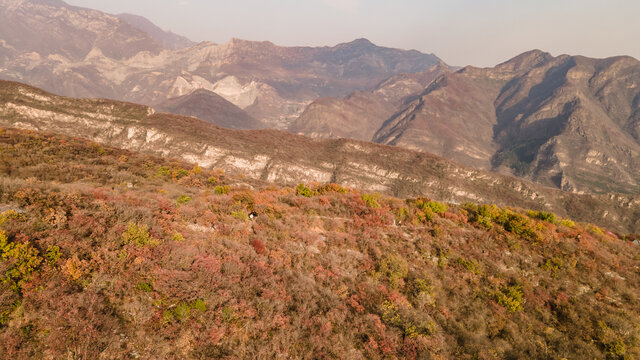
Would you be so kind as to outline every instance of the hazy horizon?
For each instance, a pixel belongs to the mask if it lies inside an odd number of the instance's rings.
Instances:
[[[640,2],[613,0],[606,2],[595,0],[556,0],[529,1],[487,0],[482,1],[464,0],[399,0],[389,3],[382,0],[278,0],[267,3],[259,0],[239,0],[232,3],[227,2],[196,0],[114,0],[107,2],[96,0],[69,0],[68,3],[116,14],[125,12],[143,16],[162,28],[198,41],[228,42],[232,37],[260,41],[267,40],[282,46],[330,46],[360,38],[367,38],[378,45],[433,53],[451,65],[493,66],[527,50],[536,49],[550,52],[554,55],[567,54],[600,57],[627,55],[640,59],[640,44],[637,40],[640,24],[634,18],[640,11]]]

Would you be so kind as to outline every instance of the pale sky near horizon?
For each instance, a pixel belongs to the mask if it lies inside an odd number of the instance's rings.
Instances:
[[[167,29],[196,41],[208,41],[223,43],[234,37],[250,40],[268,40],[283,46],[330,46],[364,37],[381,46],[409,49],[435,54],[451,65],[493,66],[528,50],[539,49],[550,52],[554,55],[566,54],[599,57],[630,55],[640,59],[640,0],[230,0],[66,0],[69,4],[91,8],[115,14],[125,12],[144,16],[163,29]]]

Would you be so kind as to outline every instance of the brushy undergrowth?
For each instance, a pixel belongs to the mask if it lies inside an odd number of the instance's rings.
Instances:
[[[189,164],[108,148],[79,140],[6,129],[0,136],[0,203],[9,210],[0,215],[0,357],[11,359],[44,358],[293,358],[392,359],[640,359],[640,249],[633,234],[616,234],[594,225],[577,223],[546,213],[482,204],[449,205],[425,198],[399,199],[347,189],[335,184],[301,184],[293,188],[257,183],[242,185],[219,170],[207,170]]]

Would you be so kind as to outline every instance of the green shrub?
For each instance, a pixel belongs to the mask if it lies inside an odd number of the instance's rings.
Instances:
[[[562,258],[556,256],[551,258],[547,259],[541,267],[541,268],[550,272],[552,276],[553,277],[557,277],[558,273],[561,269],[563,266],[563,262]]]
[[[227,306],[222,309],[222,320],[226,323],[230,324],[235,322],[236,320],[237,322],[237,317],[232,307]]]
[[[301,183],[297,185],[296,190],[296,195],[305,197],[310,198],[313,196],[313,193],[311,189],[304,184],[302,183]]]
[[[405,325],[404,332],[405,336],[412,339],[428,336],[434,334],[436,330],[436,327],[432,320],[428,322],[422,323],[418,325],[411,324],[409,325]]]
[[[432,321],[424,322],[418,322],[406,316],[403,317],[397,307],[393,302],[386,300],[380,307],[381,318],[384,323],[390,326],[396,327],[403,331],[405,337],[412,338],[416,338],[422,336],[427,336],[433,334],[436,330],[435,325]]]
[[[555,214],[551,212],[537,211],[530,210],[526,213],[529,217],[556,224],[555,223],[557,222],[557,218]]]
[[[166,323],[170,323],[174,321],[175,319],[173,312],[169,310],[165,310],[162,315],[162,320]]]
[[[174,167],[162,166],[160,167],[159,167],[156,173],[157,176],[163,178],[170,178],[174,180],[178,180],[189,175],[189,171],[184,169]]]
[[[55,245],[50,245],[52,246],[49,246],[45,254],[45,258],[47,261],[51,266],[55,266],[60,258],[61,256],[60,249],[59,247]]]
[[[185,239],[182,234],[178,232],[174,232],[174,233],[171,238],[172,241],[181,242],[185,240]]]
[[[433,210],[429,207],[425,207],[427,208],[422,209],[420,213],[418,215],[422,223],[423,222],[429,221],[433,220],[434,214]]]
[[[23,283],[29,279],[31,275],[35,273],[43,260],[39,255],[39,251],[27,243],[9,242],[4,232],[0,231],[0,259],[7,263],[7,269],[4,274],[2,279],[4,283],[9,283],[14,291],[19,291]]]
[[[498,291],[494,291],[494,297],[498,304],[504,307],[509,311],[513,313],[519,311],[523,310],[523,294],[521,285],[513,285],[507,286]]]
[[[560,225],[571,228],[574,228],[575,226],[575,222],[572,221],[567,219],[564,219],[560,221]]]
[[[185,169],[177,169],[172,173],[172,177],[175,179],[180,179],[189,175],[189,171]]]
[[[415,278],[417,279],[413,279],[410,283],[410,293],[415,297],[419,296],[420,294],[425,293],[429,294],[432,293],[433,289],[432,285],[430,280],[426,278]]]
[[[202,174],[203,170],[200,166],[196,165],[192,168],[191,172],[196,175]]]
[[[604,231],[597,226],[592,224],[590,224],[588,228],[588,231],[593,234],[596,235],[604,235]]]
[[[245,211],[241,210],[237,211],[233,211],[231,212],[231,216],[237,219],[242,220],[244,221],[249,220],[249,216],[247,215]]]
[[[152,285],[150,283],[146,282],[141,282],[137,284],[136,288],[145,292],[151,292],[153,289]]]
[[[381,317],[384,323],[391,326],[402,327],[402,320],[394,303],[388,300],[386,300],[381,306]]]
[[[521,237],[524,239],[534,242],[539,242],[542,238],[533,227],[529,219],[522,215],[507,209],[500,211],[500,215],[495,220],[495,222],[503,226],[505,230]]]
[[[7,306],[3,308],[0,308],[0,327],[6,325],[9,321],[11,318],[11,314],[18,308],[22,305],[20,300],[16,300],[16,301]]]
[[[149,233],[149,229],[147,225],[140,225],[133,223],[129,223],[127,230],[122,234],[122,239],[123,245],[133,244],[138,247],[155,246],[159,244],[158,240],[151,237]]]
[[[169,167],[165,166],[160,166],[162,167],[159,167],[156,173],[158,177],[171,177],[171,170]]]
[[[393,211],[396,217],[396,220],[400,222],[405,222],[410,217],[410,213],[409,208],[405,207],[404,207],[393,210]]]
[[[381,208],[381,207],[378,201],[381,195],[377,194],[362,194],[361,199],[365,202],[368,207],[373,208]]]
[[[24,215],[13,210],[10,210],[0,213],[0,225],[4,224],[5,222],[14,219],[21,221],[26,219]]]
[[[190,197],[186,195],[181,195],[177,200],[178,205],[186,204],[192,200],[191,197]]]
[[[221,195],[228,194],[230,187],[225,185],[226,186],[217,185],[214,189],[214,193],[218,195]]]
[[[440,215],[444,214],[447,210],[448,209],[447,205],[444,204],[439,202],[433,201],[430,201],[424,205],[429,208],[435,213]]]
[[[397,255],[387,255],[379,264],[378,269],[378,273],[386,277],[392,287],[397,287],[400,279],[406,278],[408,274],[408,265],[407,261],[403,258]]]
[[[508,209],[501,209],[494,205],[486,205],[476,206],[472,204],[466,204],[462,206],[470,213],[472,221],[490,231],[496,223],[501,226],[507,231],[533,242],[539,242],[541,237],[534,227],[534,225],[529,218]],[[544,217],[548,217],[546,214]]]
[[[202,299],[197,299],[190,304],[192,308],[202,312],[204,312],[208,309],[207,308],[205,301]]]
[[[456,262],[469,271],[476,275],[480,275],[480,269],[478,265],[474,262],[461,257],[460,257],[456,259]]]
[[[488,205],[484,204],[486,205],[482,205],[477,208],[477,215],[485,217],[490,219],[493,221],[499,217],[502,211],[495,205]]]
[[[176,320],[181,321],[187,320],[190,316],[191,314],[191,309],[189,305],[185,302],[181,302],[176,305],[176,306],[173,311],[173,314]]]
[[[476,219],[476,222],[487,230],[491,230],[493,227],[493,222],[491,218],[485,216],[479,215],[478,216]]]
[[[203,312],[207,310],[206,302],[202,299],[197,299],[189,303],[184,301],[180,301],[172,310],[165,310],[163,313],[162,318],[165,323],[170,323],[176,320],[182,322],[187,320],[191,317],[193,309]]]
[[[94,144],[92,147],[92,148],[98,155],[103,156],[107,154],[107,151],[101,146],[97,144]]]
[[[616,359],[625,360],[629,357],[624,357],[627,353],[627,346],[624,341],[622,337],[618,334],[613,329],[609,327],[607,323],[603,321],[598,321],[597,326],[597,337],[600,343],[603,347],[607,355],[607,359]]]
[[[427,221],[432,221],[434,214],[440,215],[447,211],[448,207],[444,204],[424,198],[418,198],[413,200],[407,200],[407,204],[415,206],[419,210],[416,215],[417,217],[415,223],[423,223]]]

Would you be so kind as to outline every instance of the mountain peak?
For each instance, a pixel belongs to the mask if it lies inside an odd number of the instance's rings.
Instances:
[[[374,45],[375,47],[375,44],[371,42],[371,41],[365,38],[359,38],[357,39],[356,39],[351,42],[352,44],[365,45]]]
[[[498,65],[497,68],[504,70],[518,71],[531,69],[554,58],[550,53],[546,52],[536,49],[534,49],[523,53],[505,62]]]
[[[140,30],[152,36],[155,41],[167,48],[174,49],[181,49],[195,45],[195,43],[185,37],[175,34],[170,31],[166,31],[157,26],[149,20],[142,16],[126,13],[121,13],[123,14],[116,15],[119,19]]]
[[[354,40],[350,42],[340,44],[337,46],[354,47],[362,48],[369,47],[374,47],[378,46],[376,45],[369,40],[365,38],[360,38]]]

